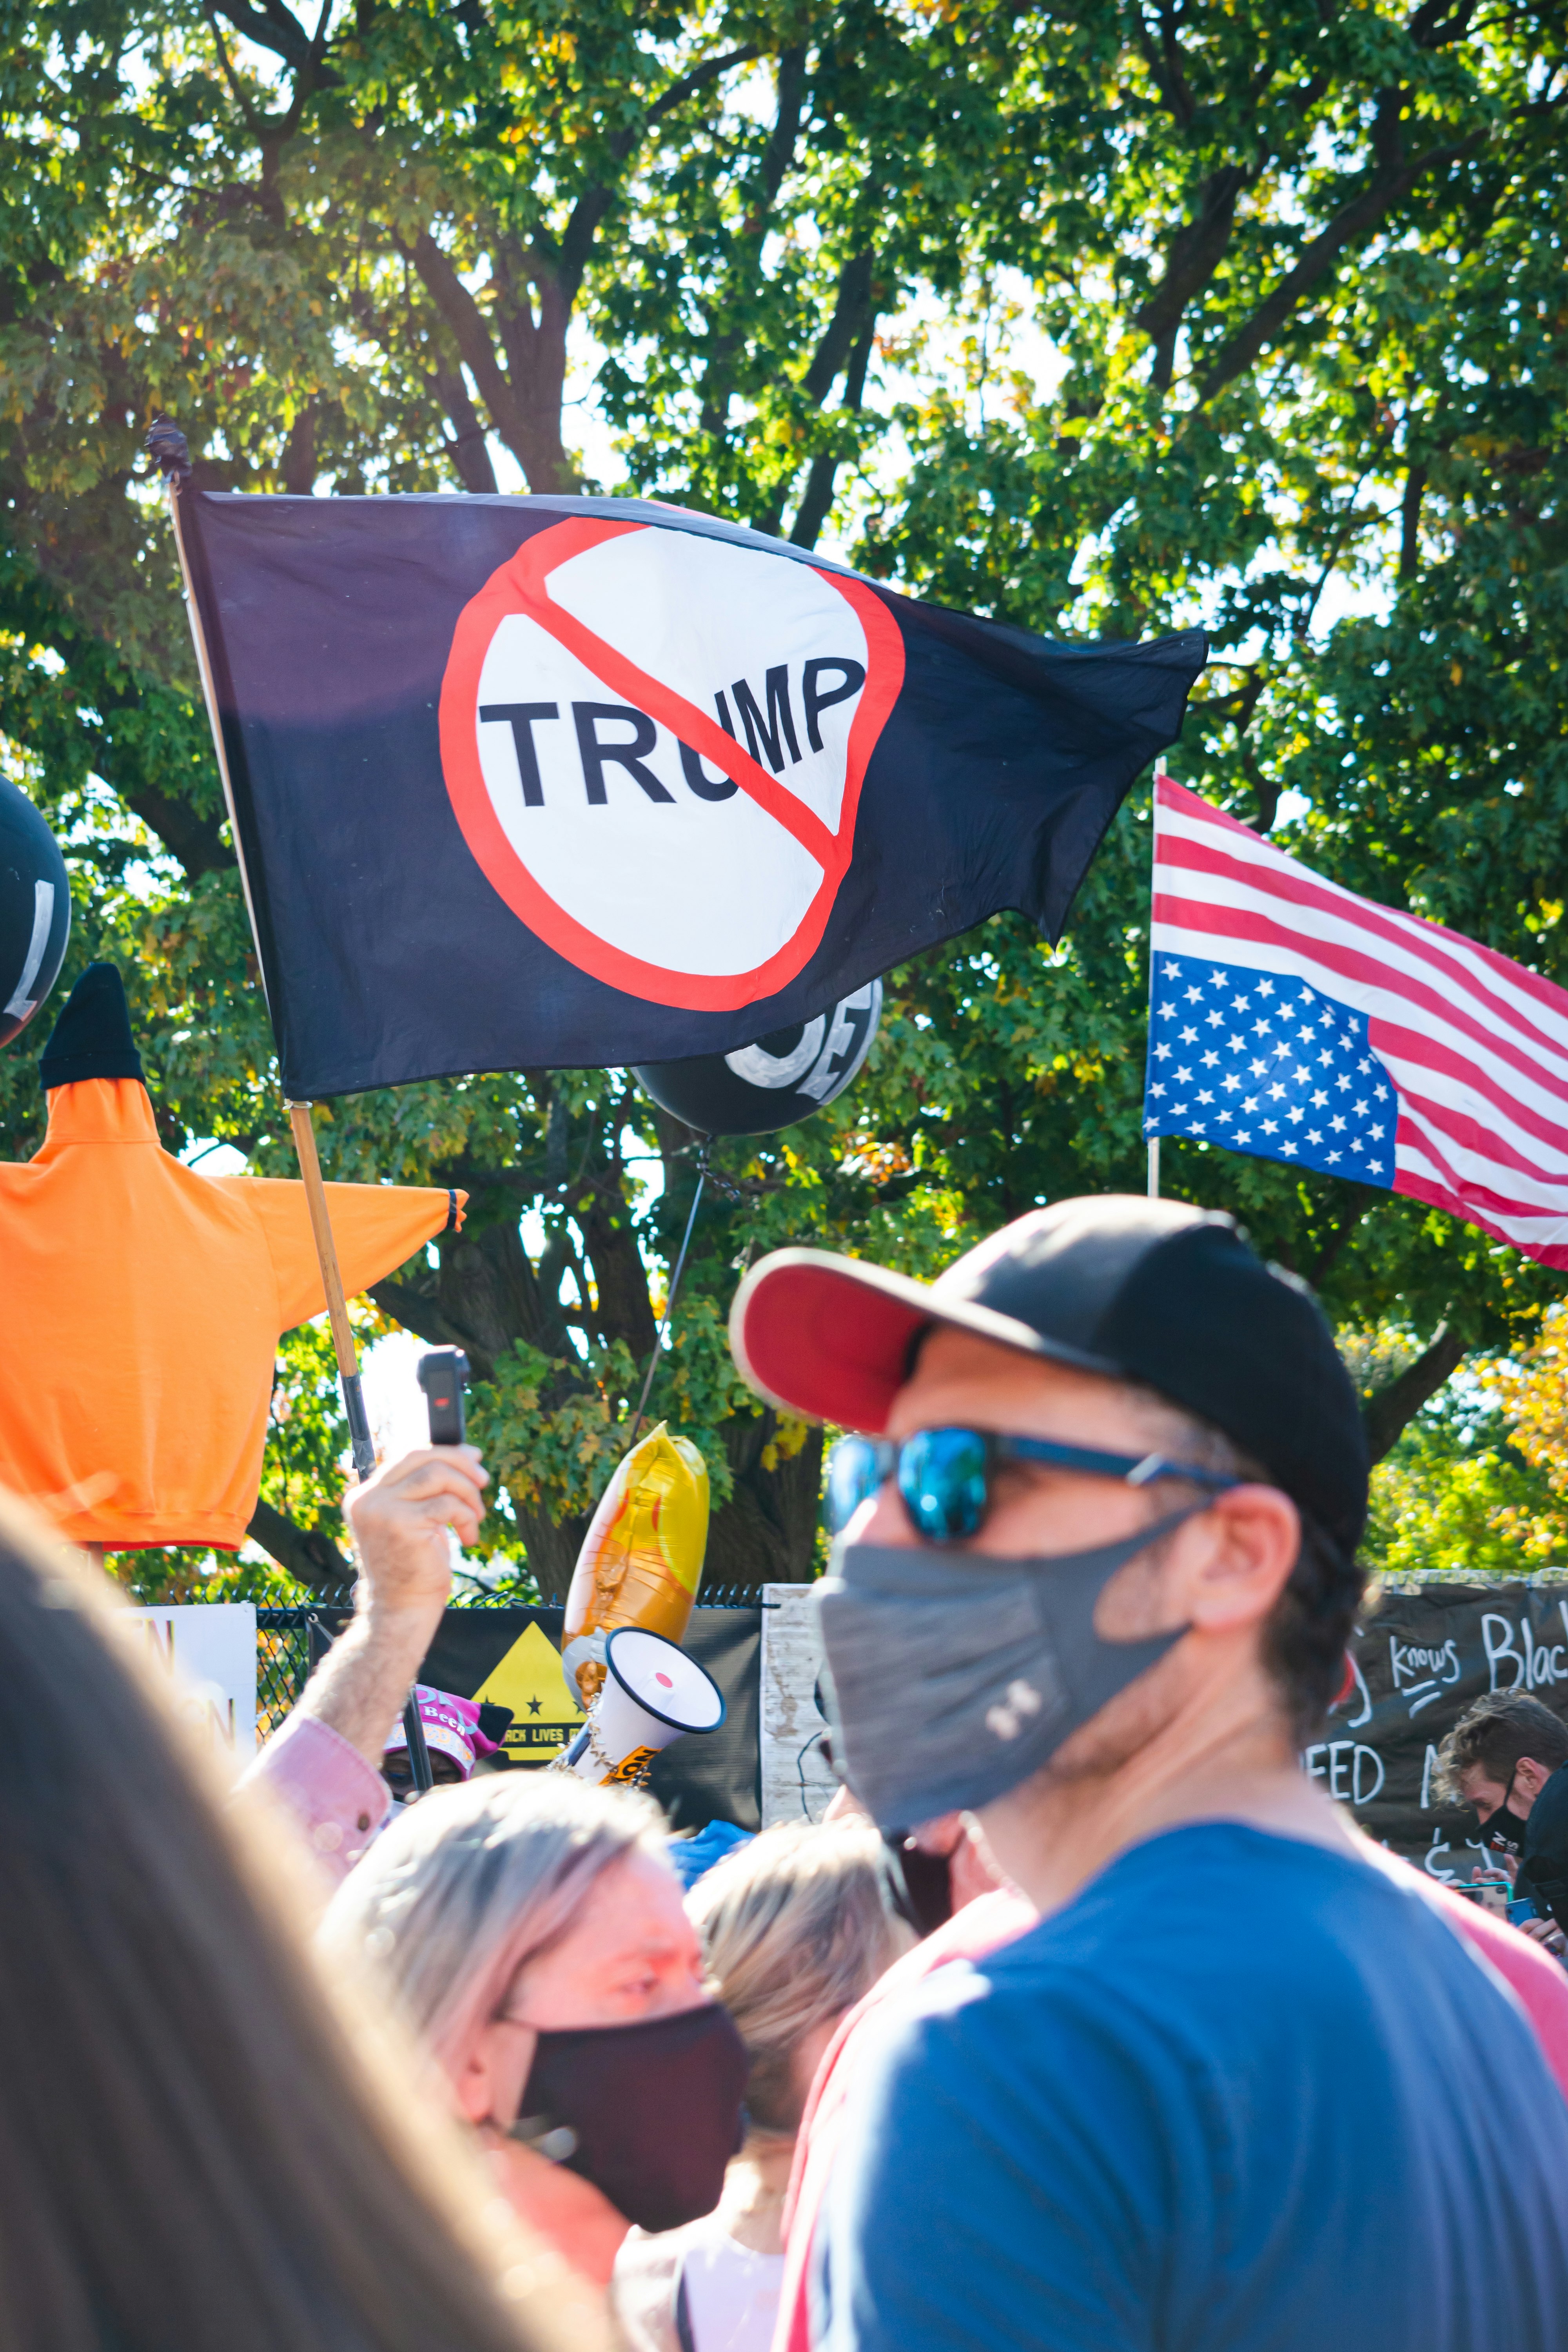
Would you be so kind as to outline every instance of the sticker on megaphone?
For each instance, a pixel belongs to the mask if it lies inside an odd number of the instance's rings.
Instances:
[[[719,1728],[725,1719],[727,1704],[710,1675],[672,1643],[642,1628],[622,1627],[610,1634],[605,1645],[606,1677],[584,1726],[558,1759],[558,1766],[598,1785],[638,1782],[657,1754],[688,1733],[707,1734]]]

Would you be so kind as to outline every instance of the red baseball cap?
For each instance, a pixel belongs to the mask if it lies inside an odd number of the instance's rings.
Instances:
[[[1350,1552],[1360,1539],[1367,1505],[1368,1458],[1358,1399],[1321,1312],[1300,1279],[1259,1259],[1227,1214],[1139,1196],[1101,1195],[1061,1202],[1018,1219],[958,1259],[931,1286],[850,1258],[805,1249],[781,1250],[762,1260],[739,1286],[730,1321],[731,1346],[740,1372],[764,1401],[790,1412],[873,1435],[883,1433],[894,1397],[911,1371],[918,1341],[933,1326],[956,1328],[1069,1368],[1147,1386],[1225,1432]]]

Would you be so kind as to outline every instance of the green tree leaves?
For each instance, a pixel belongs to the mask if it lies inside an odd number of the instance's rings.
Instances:
[[[509,461],[535,490],[580,482],[568,354],[597,338],[596,397],[634,485],[812,543],[835,522],[869,572],[916,593],[1065,636],[1142,634],[1202,618],[1215,643],[1173,770],[1348,887],[1436,918],[1562,980],[1567,312],[1563,295],[1564,18],[1558,5],[1500,17],[1459,5],[1064,5],[628,6],[617,0],[486,0],[312,10],[84,1],[10,10],[0,98],[16,168],[0,196],[0,730],[6,756],[68,843],[79,918],[66,982],[95,952],[123,965],[166,1141],[231,1140],[259,1172],[290,1165],[267,1029],[159,498],[138,451],[154,406],[179,416],[205,485],[307,492],[492,488]],[[818,1446],[755,1408],[727,1363],[721,1319],[741,1265],[779,1241],[817,1241],[926,1272],[1007,1214],[1085,1188],[1139,1189],[1150,829],[1143,786],[1111,829],[1057,952],[1009,915],[889,978],[882,1036],[850,1098],[784,1137],[721,1145],[652,1405],[700,1436],[714,1475],[714,1577],[808,1572]],[[380,1309],[475,1361],[475,1421],[504,1471],[494,1536],[559,1591],[635,1402],[693,1182],[692,1142],[615,1073],[522,1072],[337,1103],[321,1123],[329,1173],[462,1184],[473,1196],[467,1232],[377,1289]],[[1414,1202],[1190,1145],[1165,1146],[1165,1188],[1230,1208],[1353,1329],[1392,1317],[1419,1348],[1446,1321],[1472,1350],[1521,1346],[1563,1282]],[[43,1131],[29,1037],[0,1060],[5,1148],[30,1151]],[[329,1530],[331,1400],[319,1392],[309,1475],[287,1473],[295,1526]],[[279,1425],[264,1490],[277,1509],[290,1436]]]

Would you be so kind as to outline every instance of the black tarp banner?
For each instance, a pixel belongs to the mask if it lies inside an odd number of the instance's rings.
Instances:
[[[1433,1786],[1438,1744],[1474,1698],[1495,1689],[1526,1688],[1568,1722],[1568,1583],[1516,1580],[1488,1586],[1430,1583],[1413,1591],[1386,1591],[1358,1631],[1352,1648],[1356,1686],[1301,1758],[1306,1770],[1330,1795],[1349,1807],[1370,1834],[1440,1878],[1468,1881],[1483,1861],[1473,1812],[1439,1802]],[[711,1738],[679,1740],[655,1764],[649,1786],[679,1829],[720,1818],[750,1831],[760,1824],[760,1657],[763,1609],[695,1609],[683,1646],[711,1673],[727,1697],[727,1723]],[[447,1609],[419,1679],[463,1696],[490,1697],[514,1711],[506,1753],[514,1766],[547,1763],[582,1720],[568,1699],[560,1666],[561,1608]],[[792,1663],[801,1685],[794,1702],[814,1719],[819,1646],[809,1639],[773,1663],[775,1680]],[[337,1612],[322,1612],[322,1620],[337,1630]]]
[[[910,600],[801,550],[704,516],[634,499],[431,496],[313,499],[191,492],[177,506],[285,1092],[300,1100],[450,1074],[543,1066],[624,1066],[731,1051],[815,1017],[892,966],[1006,907],[1023,909],[1054,940],[1111,816],[1139,770],[1175,736],[1207,643],[1198,631],[1152,642],[1064,644]]]
[[[1360,1627],[1352,1647],[1357,1687],[1332,1716],[1322,1738],[1305,1751],[1305,1769],[1331,1795],[1349,1804],[1371,1834],[1439,1877],[1468,1881],[1482,1860],[1473,1812],[1439,1802],[1433,1787],[1438,1745],[1467,1706],[1490,1690],[1527,1689],[1568,1722],[1568,1584],[1520,1580],[1487,1586],[1430,1582],[1413,1591],[1387,1591]]]

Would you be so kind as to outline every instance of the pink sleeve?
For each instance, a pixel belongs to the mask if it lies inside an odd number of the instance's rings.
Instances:
[[[808,2284],[813,2242],[839,2139],[857,2035],[864,2021],[878,2014],[908,1986],[918,1983],[941,1965],[956,1958],[977,1960],[1036,1926],[1039,1915],[1020,1895],[998,1889],[967,1904],[894,1964],[840,2023],[819,2064],[802,2118],[784,2211],[784,2266],[772,2352],[810,2352]]]
[[[384,1781],[339,1733],[317,1718],[295,1713],[268,1741],[242,1778],[239,1788],[262,1787],[293,1816],[308,1846],[334,1885],[341,1882],[382,1829],[391,1809],[391,1794]]]
[[[1510,1923],[1482,1910],[1439,1882],[1429,1882],[1424,1889],[1456,1929],[1484,1955],[1505,1979],[1528,2014],[1552,2074],[1568,2095],[1568,1975],[1557,1960]]]

